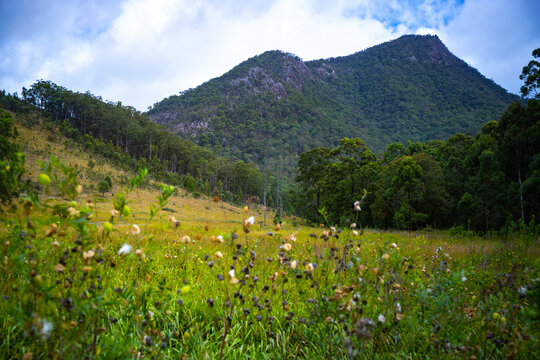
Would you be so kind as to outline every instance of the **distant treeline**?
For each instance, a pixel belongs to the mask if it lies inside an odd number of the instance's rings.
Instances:
[[[31,85],[29,89],[23,88],[21,97],[0,92],[0,105],[19,114],[32,114],[37,111],[43,119],[50,119],[63,134],[78,141],[89,150],[104,156],[116,164],[134,171],[138,167],[148,167],[150,173],[158,180],[181,186],[195,193],[218,194],[227,201],[242,203],[250,198],[255,199],[262,198],[264,177],[260,169],[253,163],[234,161],[215,155],[209,150],[199,146],[188,140],[182,139],[149,120],[147,115],[129,106],[124,106],[120,103],[105,102],[101,98],[88,93],[77,93],[48,81],[41,80]]]
[[[439,228],[458,227],[482,232],[499,229],[511,230],[521,223],[527,224],[540,218],[540,100],[530,99],[526,107],[517,102],[509,105],[499,121],[488,122],[476,137],[458,133],[445,141],[415,142],[406,144],[393,143],[386,149],[383,159],[378,160],[361,139],[342,139],[339,146],[333,149],[321,147],[302,153],[299,162],[297,181],[302,185],[297,210],[313,221],[345,225],[349,222],[357,221],[363,225],[384,228],[418,229],[428,226]],[[367,194],[358,213],[353,210],[353,202],[362,198],[365,189]]]
[[[510,104],[498,121],[487,122],[478,135],[456,134],[448,139],[425,142],[393,143],[387,147],[382,158],[377,158],[361,139],[342,139],[336,148],[318,147],[302,153],[299,158],[296,183],[287,182],[262,171],[257,165],[220,157],[188,140],[182,139],[149,120],[147,115],[120,103],[107,102],[89,93],[76,93],[47,81],[38,81],[28,89],[23,89],[21,97],[0,92],[0,106],[23,115],[39,113],[39,119],[49,119],[64,135],[75,139],[93,153],[101,154],[112,162],[129,169],[146,166],[156,179],[181,186],[194,193],[217,194],[226,201],[241,203],[246,201],[263,202],[303,217],[315,223],[346,226],[353,222],[363,226],[410,229],[454,227],[482,232],[501,229],[512,230],[520,224],[528,224],[540,217],[540,100],[529,100],[526,106],[518,102]],[[354,211],[353,202],[361,200],[361,211]]]

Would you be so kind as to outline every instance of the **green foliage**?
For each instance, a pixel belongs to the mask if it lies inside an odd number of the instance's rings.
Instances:
[[[517,223],[527,223],[540,216],[538,203],[540,176],[540,100],[529,100],[526,107],[519,103],[511,103],[498,121],[489,121],[476,137],[457,133],[446,141],[408,142],[407,146],[397,143],[390,144],[382,160],[376,160],[361,140],[342,139],[336,149],[318,148],[303,153],[299,156],[297,181],[301,184],[301,191],[297,196],[303,202],[296,209],[313,222],[320,222],[318,216],[322,207],[332,223],[344,223],[343,219],[383,228],[421,229],[427,226],[434,228],[460,227],[464,229],[484,233],[498,229],[507,236],[524,230],[518,228]],[[368,190],[367,202],[360,215],[351,213],[351,205],[358,197],[360,187]]]
[[[248,162],[253,161],[278,174],[293,178],[299,154],[316,147],[335,148],[343,137],[362,138],[375,153],[382,153],[389,144],[444,139],[458,133],[477,133],[483,124],[498,117],[509,103],[518,99],[451,54],[436,36],[404,36],[349,56],[304,62],[293,55],[277,51],[270,51],[247,60],[219,78],[213,79],[194,89],[169,97],[154,105],[148,113],[152,120],[221,154]],[[393,156],[389,152],[386,162],[391,161]]]
[[[158,180],[171,180],[176,183],[181,183],[180,179],[185,176],[202,185],[193,186],[188,180],[187,186],[193,191],[197,190],[208,195],[215,189],[219,191],[228,191],[236,195],[242,194],[241,203],[251,196],[261,197],[262,191],[262,173],[255,164],[229,160],[218,156],[188,140],[182,139],[166,131],[160,126],[150,121],[148,116],[120,103],[104,102],[101,98],[88,93],[77,93],[48,81],[40,80],[23,90],[21,100],[4,92],[0,92],[0,103],[7,103],[16,110],[25,109],[20,118],[27,118],[32,111],[40,117],[46,126],[59,129],[62,134],[80,143],[90,152],[102,155],[112,163],[129,170],[140,168],[147,168],[150,176]],[[89,160],[88,166],[91,170],[96,164]],[[0,140],[0,151],[5,142]],[[4,128],[6,136],[12,133]],[[1,122],[2,127],[9,122]],[[20,103],[21,107],[13,105]]]
[[[275,213],[273,220],[273,223],[276,224],[281,224],[282,222],[282,218],[281,211],[279,208]]]
[[[10,113],[0,108],[0,209],[4,210],[4,207],[11,204],[12,199],[17,196],[24,186],[20,180],[24,172],[24,168],[25,158],[24,154],[18,151],[18,146],[13,142],[18,135],[17,130],[14,124]]]
[[[105,180],[103,180],[99,182],[97,186],[98,191],[102,193],[103,194],[106,192],[110,191],[111,187],[110,183]]]
[[[532,97],[540,99],[540,62],[537,60],[531,60],[527,66],[523,67],[522,72],[520,79],[524,81],[524,85],[520,89],[523,97],[532,96]],[[536,59],[540,58],[540,47],[532,51],[532,56]]]

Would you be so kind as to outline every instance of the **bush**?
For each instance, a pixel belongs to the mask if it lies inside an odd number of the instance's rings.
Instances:
[[[98,191],[103,194],[110,191],[111,187],[110,183],[105,180],[103,180],[98,183]]]

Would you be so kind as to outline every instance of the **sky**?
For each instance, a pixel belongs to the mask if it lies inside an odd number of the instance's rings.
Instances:
[[[41,79],[48,80],[74,91],[90,92],[107,100],[132,106],[141,111],[166,97],[197,86],[228,71],[243,61],[268,50],[281,50],[295,54],[306,61],[316,59],[349,55],[405,34],[437,34],[451,52],[512,93],[519,94],[521,69],[532,59],[532,51],[540,46],[540,1],[530,0],[236,0],[0,0],[0,88],[13,94]]]

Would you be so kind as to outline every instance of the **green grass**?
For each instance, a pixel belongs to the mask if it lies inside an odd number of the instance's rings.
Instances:
[[[292,229],[285,226],[270,237],[264,229],[243,233],[240,223],[253,213],[236,212],[237,220],[213,218],[226,226],[215,226],[205,233],[204,222],[176,229],[164,219],[143,224],[139,235],[130,235],[128,226],[118,224],[110,234],[82,216],[84,205],[78,205],[80,215],[68,218],[51,217],[49,207],[36,208],[29,215],[30,227],[23,215],[4,220],[2,256],[3,262],[0,291],[4,297],[0,317],[3,335],[0,352],[16,358],[32,352],[34,357],[83,358],[219,358],[223,344],[222,359],[329,358],[504,358],[534,358],[538,356],[538,323],[534,321],[535,299],[530,298],[538,277],[538,260],[525,245],[514,242],[485,242],[456,239],[449,245],[440,240],[367,231],[357,237],[349,228],[325,242],[321,235],[326,229]],[[52,223],[66,228],[66,236],[45,236]],[[200,240],[185,244],[180,241],[184,233],[196,238],[196,232],[202,233]],[[246,282],[231,284],[227,274],[232,264],[237,278]],[[119,256],[118,251],[124,242],[134,246],[130,254]],[[50,334],[43,334],[44,318],[53,325]],[[224,234],[224,243],[211,242],[211,235]],[[293,245],[289,253],[280,248],[286,241]],[[521,297],[517,289],[527,287],[529,296]],[[62,274],[54,269],[62,261],[65,265]],[[312,272],[305,270],[308,263],[318,264]],[[239,237],[234,241],[230,235],[235,226]],[[131,215],[121,222],[140,222]],[[225,331],[225,316],[230,316],[230,327]],[[144,258],[134,254],[138,247],[144,252]],[[293,242],[286,239],[294,232],[297,240]],[[299,263],[295,270],[290,267],[292,259]],[[84,259],[90,249],[96,255]],[[213,255],[218,251],[224,255],[221,259]],[[105,214],[107,203],[99,205]],[[190,292],[180,293],[187,284]],[[59,247],[50,246],[56,240]],[[318,239],[309,236],[313,231]]]
[[[131,215],[111,218],[111,210],[124,210],[113,193],[96,202],[102,196],[88,191],[90,178],[83,178],[83,193],[77,194],[54,184],[21,201],[16,211],[1,218],[0,327],[0,354],[6,358],[94,358],[113,359],[136,358],[205,359],[463,359],[540,359],[539,338],[540,261],[538,244],[521,241],[519,237],[504,241],[451,235],[445,232],[411,233],[382,233],[368,229],[360,236],[348,228],[336,234],[328,234],[330,229],[292,226],[292,219],[286,219],[280,230],[259,225],[264,213],[255,205],[246,210],[205,198],[195,199],[180,191],[177,195],[158,190],[157,183],[141,189],[120,189],[131,210]],[[52,206],[78,201],[69,217],[52,216]],[[48,174],[57,173],[74,189],[82,179],[62,174],[61,167],[53,164]],[[150,217],[150,204],[175,210]],[[257,219],[245,233],[243,223],[250,215]],[[118,253],[123,244],[130,244],[133,251],[122,256]],[[102,228],[107,220],[114,225],[111,233]],[[32,168],[31,181],[44,170]],[[233,265],[237,284],[227,276]],[[174,227],[170,215],[181,221],[179,228]],[[132,232],[132,224],[140,225],[140,233]],[[191,237],[188,243],[181,242],[185,235]],[[214,241],[222,234],[224,243]],[[291,244],[290,252],[282,245]]]

